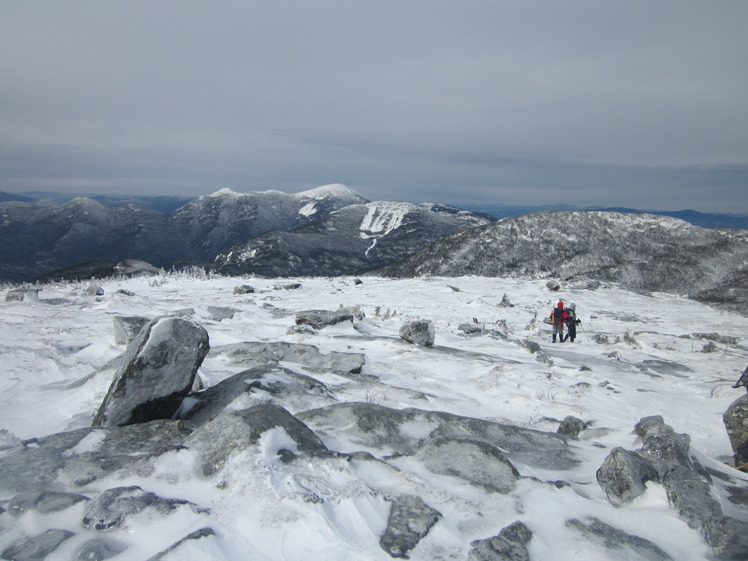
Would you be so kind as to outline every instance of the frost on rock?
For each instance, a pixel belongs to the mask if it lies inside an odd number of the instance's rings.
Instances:
[[[128,347],[107,394],[93,421],[93,427],[117,426],[171,418],[179,408],[183,399],[191,390],[197,370],[209,350],[208,335],[203,327],[191,320],[171,317],[155,319],[146,325]]]
[[[403,496],[393,500],[385,532],[380,539],[380,547],[393,558],[409,559],[407,552],[413,549],[423,539],[442,516],[438,511],[430,507],[419,496]]]
[[[501,530],[498,536],[472,542],[473,549],[469,552],[468,561],[530,561],[529,553],[526,546],[532,538],[532,533],[523,523],[518,521]]]
[[[616,551],[627,558],[632,554],[645,561],[673,561],[671,556],[649,540],[629,534],[617,528],[611,526],[595,518],[588,518],[586,522],[576,519],[567,520],[566,526],[575,530],[588,539],[603,546],[608,550]]]
[[[73,533],[65,530],[55,529],[51,529],[33,537],[20,539],[4,550],[0,556],[4,559],[15,561],[43,561],[48,555],[56,550],[60,544],[74,535]]]
[[[479,442],[459,440],[438,439],[428,443],[420,449],[416,457],[431,471],[438,474],[456,476],[491,492],[508,494],[516,488],[516,481],[520,476],[517,470],[505,457],[499,449],[484,442]]]
[[[333,351],[326,354],[320,352],[318,348],[312,345],[283,342],[241,342],[213,348],[210,352],[211,357],[220,356],[227,357],[229,364],[244,366],[249,368],[258,366],[283,362],[290,362],[300,364],[310,369],[324,371],[329,370],[345,373],[359,373],[366,361],[366,356],[362,353],[348,353]]]
[[[138,486],[131,486],[127,487],[119,487],[106,490],[89,504],[85,511],[82,523],[85,528],[100,531],[108,530],[125,524],[128,518],[137,515],[146,510],[157,512],[162,515],[167,515],[182,506],[187,505],[194,507],[188,501],[180,499],[168,499],[162,498],[151,492],[146,492]]]
[[[280,428],[285,431],[296,449],[288,452],[300,452],[323,451],[327,449],[320,439],[302,422],[280,406],[268,404],[262,404],[237,412],[225,412],[196,430],[187,440],[185,444],[196,451],[199,455],[202,473],[207,476],[220,470],[231,454],[257,444],[263,434],[271,429]]]
[[[407,322],[401,326],[399,333],[401,338],[407,342],[415,345],[428,346],[433,346],[435,339],[435,324],[429,320],[413,320]]]

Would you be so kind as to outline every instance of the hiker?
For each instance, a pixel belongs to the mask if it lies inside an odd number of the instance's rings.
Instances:
[[[553,324],[552,342],[555,343],[557,335],[559,336],[559,341],[564,343],[563,331],[564,323],[568,316],[567,312],[564,309],[564,305],[562,301],[559,301],[556,307],[551,311],[550,318]]]
[[[566,313],[568,317],[565,319],[565,323],[567,330],[566,336],[562,337],[562,343],[568,339],[573,343],[576,337],[576,326],[582,322],[576,317],[576,307],[574,303],[571,303],[566,309]]]

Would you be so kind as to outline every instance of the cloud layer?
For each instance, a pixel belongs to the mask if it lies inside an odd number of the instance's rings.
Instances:
[[[0,10],[0,124],[0,191],[36,190],[201,195],[226,187],[241,191],[273,188],[294,192],[325,183],[343,182],[371,199],[436,200],[464,205],[484,203],[618,205],[657,209],[748,212],[748,3],[729,1],[606,2],[390,0],[352,2],[343,0],[256,2],[147,1],[97,2],[40,0],[4,4]]]

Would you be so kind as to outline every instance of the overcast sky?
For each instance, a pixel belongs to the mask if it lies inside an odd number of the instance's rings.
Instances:
[[[748,213],[748,2],[743,0],[588,0],[446,0],[290,0],[254,1],[134,0],[120,1],[0,0],[0,192],[47,190],[83,193],[204,195],[227,187],[240,192],[277,189],[292,193],[330,183],[343,183],[372,200],[438,201],[465,206],[479,204],[554,204],[628,206],[642,209]]]

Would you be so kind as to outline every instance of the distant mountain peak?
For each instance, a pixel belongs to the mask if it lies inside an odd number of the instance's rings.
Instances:
[[[358,202],[364,202],[366,199],[345,185],[341,184],[328,184],[297,193],[296,196],[315,199],[322,199],[332,197],[343,199],[349,199]]]

